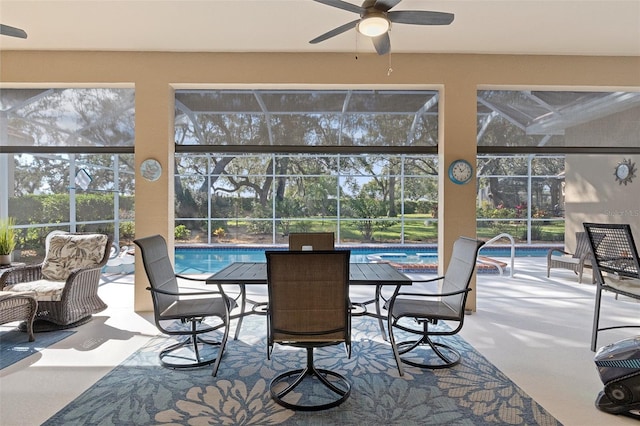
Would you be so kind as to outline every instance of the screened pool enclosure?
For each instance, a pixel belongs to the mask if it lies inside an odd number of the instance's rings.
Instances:
[[[431,90],[285,89],[177,90],[175,96],[175,237],[181,243],[282,244],[288,232],[333,231],[341,244],[434,244],[438,237],[438,161],[439,92]],[[129,244],[135,233],[134,210],[135,90],[106,88],[83,89],[7,89],[0,90],[0,217],[14,216],[19,230],[19,248],[26,250],[41,248],[44,235],[53,229],[112,232],[119,244]],[[640,96],[636,93],[614,92],[522,91],[484,90],[478,92],[476,193],[478,234],[485,239],[506,231],[522,244],[558,242],[564,239],[565,154],[589,153],[591,148],[564,137],[566,128],[616,115],[639,117]],[[624,153],[624,138],[610,142]]]

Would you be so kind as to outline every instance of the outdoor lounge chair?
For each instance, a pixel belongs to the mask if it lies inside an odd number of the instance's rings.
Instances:
[[[394,356],[400,376],[404,375],[402,363],[422,368],[437,369],[451,367],[459,363],[461,354],[451,346],[433,340],[432,336],[449,336],[458,333],[463,327],[466,302],[472,277],[476,266],[477,255],[484,242],[460,236],[454,243],[452,256],[444,276],[434,278],[420,282],[442,281],[439,293],[427,293],[402,291],[398,288],[387,303],[389,336]],[[457,324],[454,328],[445,327],[430,329],[429,324],[436,326],[441,321]],[[405,336],[417,335],[416,339],[396,342],[398,330]]]
[[[326,409],[340,405],[350,396],[351,386],[345,377],[333,371],[317,368],[314,363],[314,348],[334,345],[345,344],[349,358],[351,353],[351,324],[349,294],[349,266],[350,250],[335,251],[266,251],[269,305],[267,311],[267,356],[269,360],[275,344],[306,348],[307,362],[304,368],[288,371],[275,377],[270,384],[270,394],[277,403],[289,409],[311,411]]]
[[[593,257],[587,236],[585,232],[576,232],[576,250],[572,253],[555,248],[549,250],[547,254],[547,278],[550,278],[550,270],[554,268],[560,268],[570,270],[578,275],[578,282],[581,284],[584,268],[591,268]],[[595,283],[595,274],[592,274],[592,283]]]
[[[107,262],[111,245],[111,238],[103,234],[69,233],[61,231],[53,231],[45,238],[46,255],[43,262],[35,265],[17,266],[4,271],[0,277],[0,289],[6,291],[22,291],[33,292],[38,303],[38,307],[34,329],[38,331],[74,327],[89,321],[93,314],[103,311],[107,306],[98,295],[98,289],[102,268]]]
[[[605,327],[599,327],[602,294],[605,290],[617,294],[640,300],[640,261],[630,225],[626,224],[607,224],[585,223],[583,225],[587,234],[595,259],[593,266],[597,286],[595,301],[591,347],[592,352],[596,350],[599,331],[622,328],[631,328],[640,327],[640,323],[636,325],[621,325]]]
[[[165,239],[160,234],[134,240],[134,242],[140,249],[144,267],[151,286],[146,288],[151,292],[153,302],[155,323],[158,329],[165,334],[175,336],[183,336],[182,340],[165,348],[160,352],[159,357],[162,365],[171,368],[194,368],[214,364],[212,375],[216,376],[226,345],[229,333],[230,311],[235,305],[234,300],[226,296],[220,285],[217,290],[207,291],[185,291],[180,289],[177,278],[201,282],[201,280],[175,274],[169,255]],[[204,340],[203,335],[222,329],[220,340]],[[209,317],[218,318],[212,325],[204,321]],[[217,351],[211,348],[217,346]]]

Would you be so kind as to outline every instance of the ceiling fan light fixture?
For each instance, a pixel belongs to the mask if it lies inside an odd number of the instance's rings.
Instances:
[[[390,22],[387,17],[382,14],[371,14],[362,18],[358,25],[358,31],[362,34],[369,37],[376,37],[381,35],[385,33],[389,30],[390,26]]]

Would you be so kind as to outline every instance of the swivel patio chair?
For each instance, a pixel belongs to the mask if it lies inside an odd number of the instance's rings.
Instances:
[[[422,368],[437,369],[451,367],[460,362],[460,353],[449,344],[433,341],[432,336],[450,336],[459,332],[463,327],[467,295],[471,291],[469,287],[476,264],[478,252],[484,242],[460,236],[454,243],[452,256],[444,276],[418,282],[429,282],[442,281],[439,293],[408,292],[397,289],[387,303],[389,336],[394,356],[400,376],[404,375],[402,363]],[[398,330],[409,336],[418,335],[415,339],[396,343]],[[429,325],[437,325],[441,320],[457,324],[452,329],[447,326],[433,329]],[[422,326],[414,326],[407,321],[401,321],[406,318],[412,319],[414,323]],[[412,357],[400,357],[406,354]]]
[[[305,348],[307,352],[307,362],[304,368],[288,371],[275,377],[270,384],[271,397],[279,404],[290,409],[308,411],[327,409],[342,404],[350,396],[351,386],[347,379],[336,372],[316,367],[314,363],[314,348],[344,344],[349,358],[351,351],[351,327],[349,295],[349,251],[266,251],[269,305],[267,311],[267,356],[269,360],[275,344]],[[295,389],[300,390],[292,398],[289,394]]]
[[[335,245],[335,237],[333,232],[316,232],[312,233],[289,233],[289,250],[300,251],[306,246],[310,246],[314,250],[333,250]]]
[[[578,282],[581,283],[583,274],[585,268],[592,268],[593,256],[589,243],[588,238],[585,232],[576,232],[576,250],[572,253],[554,248],[550,249],[547,254],[547,277],[550,277],[550,270],[554,268],[558,268],[570,270],[578,275]],[[592,273],[592,283],[595,283],[596,279],[595,274]]]
[[[151,292],[154,309],[155,324],[162,333],[173,336],[183,336],[182,340],[165,348],[160,352],[159,357],[162,365],[169,368],[194,368],[214,364],[212,376],[216,376],[227,342],[229,331],[230,311],[235,305],[235,301],[226,296],[221,286],[217,286],[217,291],[185,291],[180,289],[177,278],[202,282],[202,280],[175,274],[169,256],[165,239],[160,234],[134,240],[134,242],[140,249],[144,267],[151,286],[146,288]],[[220,340],[207,340],[202,335],[222,329]],[[204,321],[209,317],[218,318],[212,325]]]
[[[39,264],[13,267],[0,274],[0,289],[6,291],[20,291],[33,292],[38,303],[38,307],[34,327],[34,331],[44,331],[78,326],[90,320],[92,315],[102,311],[108,307],[97,294],[102,268],[110,257],[111,237],[102,234],[72,233],[53,231],[47,236],[45,244],[46,254],[44,261]]]
[[[600,327],[600,316],[602,291],[610,291],[617,296],[621,295],[640,300],[640,261],[630,225],[626,224],[608,224],[584,223],[583,225],[588,237],[595,259],[593,266],[597,286],[596,291],[593,324],[591,344],[591,350],[596,351],[598,335],[600,331],[622,328],[633,328],[640,327],[640,324],[634,325],[623,325]]]

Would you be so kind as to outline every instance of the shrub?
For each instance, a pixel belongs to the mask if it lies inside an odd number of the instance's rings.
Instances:
[[[175,227],[174,231],[174,235],[177,240],[188,240],[190,236],[191,231],[184,225],[179,225]]]
[[[11,254],[15,247],[16,243],[16,234],[14,228],[15,223],[13,218],[7,218],[5,219],[0,219],[0,255],[7,255]]]

